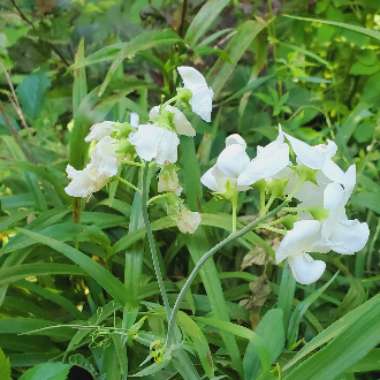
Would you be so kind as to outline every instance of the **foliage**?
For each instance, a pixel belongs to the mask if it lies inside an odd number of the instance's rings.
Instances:
[[[7,378],[11,362],[13,379],[74,379],[74,369],[80,367],[97,379],[121,380],[133,375],[148,379],[319,379],[375,379],[380,368],[379,354],[380,332],[379,264],[378,249],[380,201],[379,171],[380,97],[380,16],[376,0],[269,1],[265,2],[210,0],[60,1],[9,0],[0,4],[0,163],[1,167],[0,338],[0,378]],[[195,235],[180,234],[158,200],[149,210],[170,305],[201,255],[226,237],[231,228],[229,203],[213,198],[200,185],[200,175],[212,164],[227,135],[238,131],[253,148],[275,138],[279,122],[286,131],[315,145],[331,138],[339,145],[339,163],[346,168],[354,161],[358,169],[358,183],[349,214],[368,222],[372,234],[366,248],[354,256],[325,256],[328,270],[316,286],[297,286],[286,267],[273,265],[273,248],[279,243],[272,231],[257,229],[232,242],[206,263],[180,306],[176,333],[183,341],[172,353],[162,349],[167,325],[147,241],[140,195],[117,178],[86,202],[68,197],[63,188],[68,184],[64,169],[69,161],[77,170],[83,167],[89,146],[83,139],[92,123],[104,120],[128,121],[130,112],[137,112],[147,120],[150,105],[171,98],[179,84],[175,69],[182,64],[195,66],[205,74],[215,93],[212,125],[193,117],[191,121],[197,132],[196,138],[181,137],[179,174],[189,209],[202,212],[202,226]],[[241,195],[238,205],[240,227],[257,215],[259,207],[258,191]],[[142,187],[142,169],[130,166],[121,175],[136,186]],[[151,182],[151,194],[157,191],[155,182]]]

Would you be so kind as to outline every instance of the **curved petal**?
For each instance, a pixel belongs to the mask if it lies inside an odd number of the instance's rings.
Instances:
[[[340,220],[335,226],[329,240],[329,245],[332,250],[338,253],[343,254],[353,254],[363,249],[367,242],[369,237],[369,229],[367,223],[362,223],[357,220]]]
[[[138,127],[139,123],[139,115],[135,112],[131,112],[130,115],[130,124],[132,127],[132,128],[136,129]]]
[[[226,183],[228,179],[228,178],[221,173],[216,166],[213,166],[204,173],[201,178],[201,183],[205,186],[211,190],[215,192],[224,193],[226,190]]]
[[[308,254],[304,254],[289,258],[289,264],[293,275],[296,281],[301,284],[306,285],[316,282],[323,274],[326,268],[325,262],[321,260],[315,260]]]
[[[117,174],[119,165],[118,158],[116,153],[117,145],[117,141],[109,136],[105,136],[96,145],[91,153],[91,163],[96,169],[100,176],[101,175],[111,177]]]
[[[237,144],[233,144],[227,146],[220,154],[217,159],[216,166],[225,176],[233,178],[237,178],[246,168],[249,164],[250,160],[248,155],[245,150],[244,146]]]
[[[311,146],[302,141],[291,136],[285,133],[285,135],[291,145],[292,148],[297,157],[297,162],[315,170],[322,169],[326,161],[332,158],[335,154],[337,150],[337,147],[335,143],[329,140],[327,145],[323,145]]]
[[[87,198],[94,192],[98,190],[95,185],[95,181],[97,180],[97,174],[94,168],[88,165],[82,170],[77,170],[70,165],[68,165],[66,170],[68,177],[71,181],[64,189],[67,194],[73,197]],[[102,185],[106,182],[102,183]]]
[[[320,238],[320,229],[321,225],[319,221],[315,220],[302,220],[295,223],[292,230],[288,231],[276,251],[276,262],[279,263],[285,259],[290,257],[294,257],[302,254],[313,249],[313,247],[319,242]]]
[[[89,134],[85,137],[85,142],[97,141],[106,136],[110,136],[113,131],[115,124],[115,122],[111,121],[104,121],[102,122],[93,124],[90,129],[90,130]]]
[[[158,164],[162,164],[173,163],[177,162],[178,156],[178,146],[180,142],[177,134],[167,129],[159,128],[163,130],[162,131],[160,136],[160,140],[158,142],[158,147],[157,154],[155,160]]]
[[[157,127],[152,124],[143,124],[139,125],[138,129],[130,134],[129,139],[130,143],[135,146],[136,152],[138,156],[142,159],[146,161],[150,161],[154,159],[157,155],[159,142],[161,138],[162,132],[162,128]]]
[[[232,145],[237,144],[241,145],[244,149],[244,151],[247,147],[246,141],[238,134],[231,134],[233,135],[229,135],[225,140],[225,143],[226,147]]]
[[[289,157],[289,148],[287,144],[283,143],[279,140],[276,140],[264,147],[258,147],[257,156],[252,160],[243,173],[242,172],[238,179],[238,184],[248,186],[262,179],[268,179],[276,175],[289,165],[290,162]]]
[[[338,183],[333,182],[327,185],[324,191],[324,208],[326,208],[331,213],[335,213],[343,207],[345,206],[345,195],[343,187]]]
[[[177,221],[176,219],[178,229],[183,233],[192,234],[196,231],[201,222],[201,214],[198,212],[193,212],[184,207],[183,207],[177,216]]]
[[[192,96],[190,100],[190,104],[194,113],[198,114],[201,118],[207,122],[210,122],[211,120],[212,105],[213,93],[212,89],[208,87],[207,83],[203,75],[197,70],[192,67],[186,66],[181,66],[177,68],[177,69],[183,81],[185,89],[191,90]]]

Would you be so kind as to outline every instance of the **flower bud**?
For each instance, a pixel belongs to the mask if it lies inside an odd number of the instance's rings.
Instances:
[[[176,221],[178,229],[183,233],[194,234],[201,222],[201,216],[199,212],[193,212],[188,209],[184,206],[182,206],[179,211],[179,212],[176,217]]]
[[[182,187],[180,185],[178,176],[176,170],[176,166],[174,165],[164,165],[160,171],[158,178],[158,191],[159,193],[168,192],[172,192],[176,194],[176,195],[180,195],[182,191]]]

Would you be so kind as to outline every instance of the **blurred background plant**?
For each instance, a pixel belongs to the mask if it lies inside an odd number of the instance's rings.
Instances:
[[[241,378],[246,379],[376,379],[380,370],[380,317],[378,236],[380,232],[379,138],[380,132],[380,14],[377,0],[265,1],[191,0],[187,1],[143,0],[129,1],[3,0],[0,5],[0,187],[2,247],[0,265],[0,380],[15,379],[124,379],[134,374],[147,379]],[[92,123],[105,119],[125,122],[133,111],[146,118],[150,106],[170,97],[178,84],[174,69],[181,64],[193,65],[203,72],[216,93],[212,125],[195,118],[192,122],[198,132],[194,143],[183,137],[180,154],[182,169],[180,173],[188,207],[203,214],[203,226],[195,238],[178,233],[174,222],[164,216],[159,202],[150,209],[171,303],[197,259],[224,236],[230,225],[228,204],[211,198],[200,186],[199,177],[210,166],[228,134],[239,132],[251,146],[263,145],[276,136],[279,122],[290,132],[315,145],[329,138],[338,142],[341,165],[347,168],[356,156],[358,184],[349,213],[370,223],[371,238],[365,250],[352,257],[325,256],[329,269],[317,286],[296,286],[287,269],[272,266],[273,247],[278,243],[270,232],[250,233],[224,250],[206,265],[183,306],[177,321],[184,335],[183,347],[163,369],[159,340],[165,331],[165,318],[145,241],[139,199],[124,183],[116,181],[86,202],[73,201],[62,191],[67,183],[64,169],[68,161],[77,168],[82,168],[87,152],[84,137]],[[242,223],[257,214],[258,195],[253,192],[241,197],[238,207]],[[128,168],[123,177],[138,184],[138,168]],[[139,367],[148,356],[148,368]]]

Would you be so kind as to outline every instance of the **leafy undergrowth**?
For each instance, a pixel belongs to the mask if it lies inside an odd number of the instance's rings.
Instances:
[[[380,316],[378,236],[380,232],[379,138],[380,74],[380,16],[377,1],[324,0],[320,1],[182,1],[77,1],[73,2],[14,0],[0,4],[0,177],[1,225],[0,282],[0,380],[125,379],[136,376],[146,379],[244,379],[329,380],[377,379],[380,369]],[[174,305],[178,292],[203,254],[227,236],[231,229],[231,204],[201,187],[200,176],[214,163],[227,135],[238,132],[248,142],[250,156],[277,136],[279,123],[288,132],[314,145],[333,139],[338,147],[337,162],[345,169],[355,162],[357,170],[357,185],[347,212],[351,218],[368,222],[371,235],[364,249],[354,255],[320,255],[328,266],[321,280],[311,285],[297,285],[287,264],[275,265],[274,252],[280,241],[275,229],[256,229],[225,246],[206,262],[180,305],[175,327],[176,345],[166,348],[167,319],[146,236],[141,196],[131,185],[142,189],[143,171],[139,166],[125,166],[116,178],[87,199],[71,198],[63,191],[69,182],[64,171],[68,162],[79,170],[87,161],[89,145],[84,139],[93,123],[107,119],[127,123],[132,112],[147,120],[150,107],[171,98],[181,84],[175,69],[183,64],[199,68],[215,93],[211,124],[193,115],[188,116],[197,133],[195,138],[182,137],[179,149],[180,177],[186,207],[202,214],[202,224],[194,234],[181,234],[159,198],[150,205],[149,212],[170,307]],[[238,196],[238,229],[258,216],[260,205],[260,192],[255,188]],[[157,194],[157,181],[153,180],[149,189],[152,197]]]

